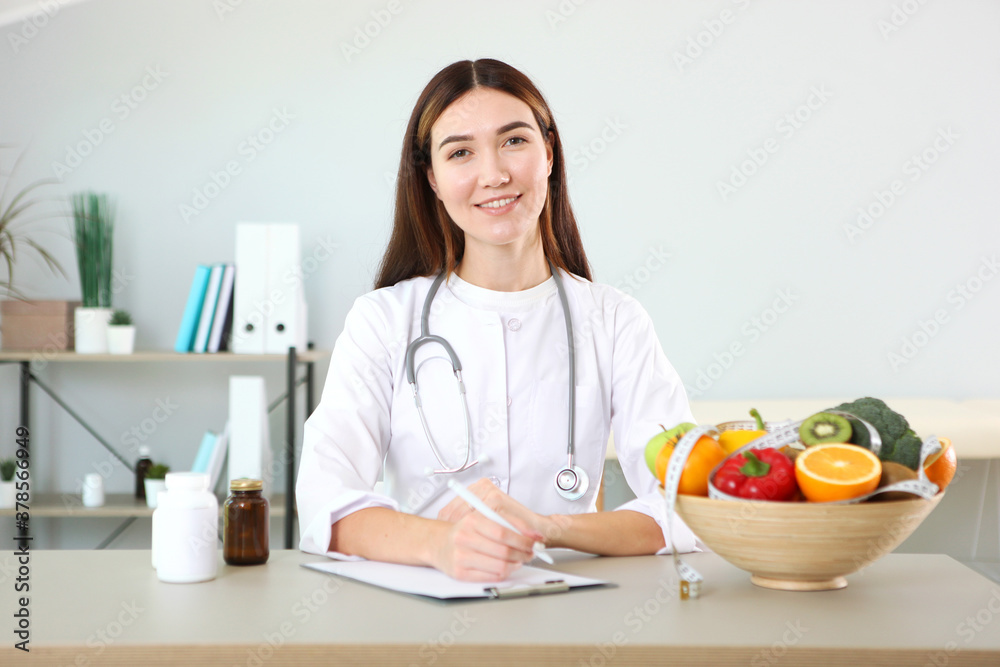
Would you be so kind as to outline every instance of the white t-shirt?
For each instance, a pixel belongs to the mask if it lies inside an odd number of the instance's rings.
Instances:
[[[648,315],[637,301],[617,290],[562,272],[575,333],[575,461],[590,477],[589,489],[581,499],[568,502],[557,493],[554,476],[567,464],[569,402],[568,349],[565,321],[554,278],[521,292],[497,292],[472,285],[453,275],[441,286],[432,303],[428,332],[447,339],[461,361],[471,427],[471,459],[481,461],[464,472],[437,476],[432,470],[461,466],[467,455],[466,419],[449,357],[439,344],[423,345],[415,356],[416,379],[429,430],[438,445],[444,464],[435,457],[419,418],[404,366],[407,345],[420,336],[420,317],[433,277],[416,277],[360,297],[347,316],[344,329],[335,346],[320,404],[306,423],[296,489],[302,551],[344,557],[328,550],[332,523],[359,509],[380,506],[433,518],[454,495],[445,489],[449,477],[467,485],[485,476],[520,503],[543,515],[594,512],[610,430],[613,425],[618,456],[628,484],[638,498],[619,507],[652,516],[665,530],[663,499],[644,461],[644,445],[662,428],[693,420],[683,384],[662,351]],[[694,535],[675,517],[673,540],[679,552],[695,549]],[[385,484],[376,490],[381,475]]]

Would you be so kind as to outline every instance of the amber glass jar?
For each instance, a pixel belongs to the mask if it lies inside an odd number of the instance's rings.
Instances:
[[[223,511],[224,523],[223,550],[224,561],[231,565],[252,565],[265,563],[269,556],[269,512],[268,501],[261,495],[262,481],[248,478],[233,479],[230,484],[231,494],[225,502]]]

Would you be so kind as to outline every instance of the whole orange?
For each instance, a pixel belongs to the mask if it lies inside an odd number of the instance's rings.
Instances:
[[[927,459],[924,469],[929,480],[938,486],[940,490],[944,490],[951,482],[956,472],[957,464],[957,456],[949,438],[939,437],[938,439],[942,447],[940,451]]]
[[[726,457],[726,452],[715,439],[708,436],[702,436],[694,446],[683,469],[678,487],[678,494],[708,496],[708,480],[710,472]],[[665,479],[666,469],[674,449],[674,444],[666,444],[656,458],[656,475],[662,485]]]

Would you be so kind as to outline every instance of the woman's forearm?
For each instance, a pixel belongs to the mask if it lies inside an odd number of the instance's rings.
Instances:
[[[408,514],[381,507],[370,507],[347,515],[332,525],[329,550],[349,555],[359,556],[372,560],[415,565],[433,565],[432,553],[435,545],[440,544],[448,527],[442,522]]]
[[[646,555],[655,553],[664,546],[663,533],[656,521],[644,514],[629,510],[551,516],[555,526],[549,530],[545,540],[546,546],[568,548],[599,555],[612,556]]]
[[[515,520],[530,528],[544,540],[545,546],[567,548],[598,555],[617,556],[654,554],[664,546],[663,533],[656,521],[647,515],[632,510],[622,510],[591,513],[542,515],[531,510],[495,487],[489,480],[484,478],[473,483],[468,489],[477,495],[492,509],[509,520]],[[460,499],[454,499],[441,510],[438,516],[446,521],[456,521],[473,512],[469,505]]]

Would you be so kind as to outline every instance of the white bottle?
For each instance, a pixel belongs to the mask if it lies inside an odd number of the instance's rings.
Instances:
[[[90,473],[85,475],[82,490],[82,504],[86,507],[100,507],[104,505],[105,501],[103,479],[99,473]]]
[[[152,537],[152,563],[161,581],[172,583],[192,583],[215,579],[218,567],[218,499],[208,490],[209,480],[208,474],[189,472],[167,473],[165,480],[166,490],[159,493],[157,509],[153,512]]]

